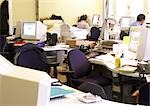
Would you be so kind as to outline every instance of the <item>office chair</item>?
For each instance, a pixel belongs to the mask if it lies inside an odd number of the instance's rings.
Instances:
[[[139,104],[142,105],[150,105],[150,82],[149,82],[145,84],[139,89]]]
[[[49,74],[50,72],[50,65],[49,65],[45,54],[43,50],[44,49],[42,49],[31,43],[28,43],[22,46],[23,47],[18,48],[18,50],[15,56],[15,62],[14,62],[16,65],[25,67],[34,69],[46,72]]]
[[[6,37],[2,35],[0,35],[0,51],[2,55],[6,53],[7,54],[5,51],[5,49],[7,46],[7,44]]]
[[[61,72],[61,74],[66,75],[67,79],[68,82],[66,82],[70,84],[69,85],[76,88],[77,87],[84,82],[89,82],[98,84],[102,86],[109,85],[111,84],[111,79],[108,78],[100,75],[97,75],[97,72],[96,75],[92,73],[94,72],[91,68],[91,66],[88,60],[83,52],[82,52],[78,49],[71,49],[73,50],[69,51],[68,56],[67,56],[69,68],[72,71]]]
[[[101,32],[99,28],[97,27],[92,27],[90,31],[90,35],[91,35],[89,38],[89,40],[96,41],[98,41],[99,35],[100,37],[100,32]]]
[[[11,62],[13,63],[14,60],[13,60],[15,53],[14,46],[13,48],[12,44],[8,44],[6,38],[6,36],[2,35],[0,35],[0,54],[2,55]]]
[[[94,83],[86,82],[82,84],[78,87],[78,90],[80,90],[87,93],[89,92],[95,95],[97,95],[103,98],[103,99],[107,99],[106,93],[105,92],[103,88],[99,85]]]

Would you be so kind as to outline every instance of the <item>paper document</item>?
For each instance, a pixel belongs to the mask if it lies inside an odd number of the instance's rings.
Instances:
[[[67,90],[61,87],[53,86],[52,85],[51,90],[50,99],[61,97],[71,93],[73,93],[73,91],[71,90]]]
[[[126,59],[122,58],[121,61],[121,65],[124,66],[128,65],[129,66],[135,66],[136,67],[138,63],[138,61],[134,60]]]
[[[107,55],[103,55],[97,56],[94,58],[102,60],[104,62],[109,62],[114,63],[114,60],[115,58],[109,54],[105,54]]]
[[[137,68],[135,67],[129,66],[125,66],[120,68],[117,70],[120,72],[132,73],[135,72]]]
[[[71,32],[73,38],[74,37],[77,39],[87,39],[87,34],[88,36],[89,30],[87,29],[80,29],[76,27],[72,27],[70,28]]]

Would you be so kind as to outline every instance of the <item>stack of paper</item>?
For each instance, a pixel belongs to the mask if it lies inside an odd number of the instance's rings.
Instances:
[[[124,72],[131,73],[136,72],[134,71],[138,68],[136,67],[129,66],[125,66],[118,69],[119,72]]]

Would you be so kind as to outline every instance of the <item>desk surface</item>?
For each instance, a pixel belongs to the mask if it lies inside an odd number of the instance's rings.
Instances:
[[[103,59],[97,58],[90,58],[89,60],[91,63],[105,66],[107,69],[115,73],[116,73],[127,76],[135,77],[139,77],[139,73],[137,72],[132,73],[126,72],[121,72],[118,70],[120,69],[115,67],[115,63],[112,61],[116,61],[112,59],[111,59],[108,57],[111,61],[108,61],[105,57],[105,61],[101,60]],[[135,62],[134,60],[133,62]],[[129,71],[130,71],[130,70],[129,69]]]
[[[76,40],[76,46],[80,46],[81,45],[93,47],[95,45],[95,41],[82,40]]]
[[[76,92],[71,94],[70,94],[63,98],[59,98],[51,100],[50,99],[49,106],[53,106],[66,105],[64,106],[69,105],[73,106],[82,105],[90,105],[94,106],[107,105],[123,106],[128,106],[129,105],[130,106],[130,104],[127,104],[115,102],[107,100],[105,100],[103,99],[97,102],[89,104],[84,103],[78,100],[79,95],[82,95],[83,93],[77,90],[64,85],[62,87],[69,90],[73,90]]]
[[[68,50],[69,49],[69,45],[61,44],[61,43],[54,46],[47,46],[43,47],[44,51],[55,51]]]

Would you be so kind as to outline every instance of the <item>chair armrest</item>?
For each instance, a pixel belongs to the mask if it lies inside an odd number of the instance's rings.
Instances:
[[[74,71],[63,71],[59,72],[60,74],[65,75],[66,75],[67,80],[66,84],[69,86],[72,86],[71,76],[73,75]]]
[[[58,62],[50,62],[49,65],[54,66],[59,66],[60,63]]]
[[[5,55],[9,54],[9,52],[0,52],[0,54]]]
[[[62,71],[58,73],[61,73],[59,74],[66,75],[71,75],[75,72],[73,71]]]

